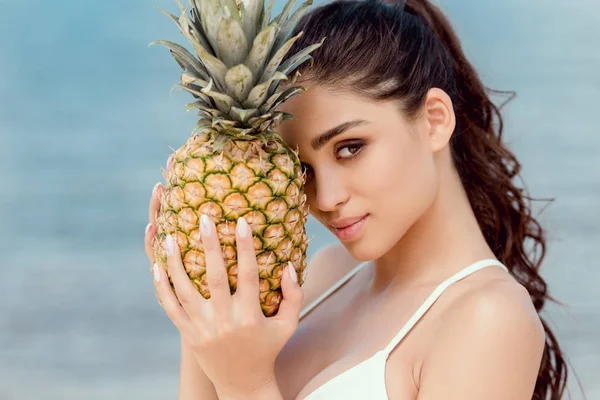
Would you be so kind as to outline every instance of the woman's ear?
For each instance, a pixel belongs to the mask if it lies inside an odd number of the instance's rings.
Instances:
[[[425,115],[429,125],[429,139],[431,151],[435,153],[444,148],[450,141],[456,125],[456,119],[452,101],[446,92],[437,88],[432,88],[427,92],[424,108]]]

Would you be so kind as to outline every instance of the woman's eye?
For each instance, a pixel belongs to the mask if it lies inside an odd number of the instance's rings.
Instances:
[[[362,148],[363,146],[360,144],[353,144],[349,145],[346,145],[342,147],[337,151],[338,157],[343,159],[346,158],[351,158],[357,154]]]

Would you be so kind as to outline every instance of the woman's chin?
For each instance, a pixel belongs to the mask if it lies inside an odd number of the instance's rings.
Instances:
[[[356,260],[360,262],[371,261],[376,260],[384,256],[395,247],[398,242],[394,239],[394,235],[398,232],[388,232],[385,234],[376,235],[372,234],[370,235],[366,234],[359,238],[358,240],[347,242],[340,241],[350,255]]]
[[[380,257],[381,255],[378,250],[372,244],[366,243],[368,241],[356,241],[358,242],[341,243],[352,257],[356,260],[360,262],[371,261],[376,259]]]

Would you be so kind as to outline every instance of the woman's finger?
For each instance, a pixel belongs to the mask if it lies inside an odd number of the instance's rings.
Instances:
[[[154,263],[154,255],[153,244],[154,238],[156,234],[156,225],[151,223],[146,226],[145,233],[145,251],[151,265]]]
[[[156,217],[160,208],[160,199],[164,188],[161,182],[158,182],[154,187],[152,193],[149,210],[149,223],[156,224]],[[167,173],[172,167],[174,158],[172,154],[168,159],[167,164]]]
[[[160,207],[160,199],[163,192],[164,188],[160,182],[157,182],[153,188],[149,206],[149,215],[148,219],[149,223],[146,227],[145,248],[146,253],[152,265],[154,262],[153,240],[156,234],[157,221],[156,220]],[[174,159],[172,154],[167,161],[167,170],[171,169]]]
[[[231,299],[231,294],[228,276],[216,229],[214,224],[206,214],[201,215],[201,233],[206,263],[206,274],[211,300],[217,312],[223,311],[229,306]]]
[[[277,315],[272,318],[281,324],[290,329],[285,333],[291,336],[297,327],[304,297],[302,289],[297,282],[297,273],[292,263],[288,262],[287,266],[284,270],[281,279],[281,283],[283,299],[280,305]]]
[[[162,184],[159,182],[154,186],[150,200],[149,207],[149,218],[148,216],[149,223],[156,225],[156,219],[158,212],[160,209],[160,195],[163,189]]]
[[[245,219],[242,217],[238,219],[236,229],[236,242],[238,266],[237,269],[237,287],[235,295],[240,297],[243,302],[253,308],[260,309],[259,294],[259,282],[258,269],[252,234],[252,233]]]
[[[191,282],[184,268],[181,257],[180,249],[174,236],[168,234],[166,239],[167,261],[167,268],[175,289],[177,299],[189,315],[195,315],[195,313],[199,312],[199,308],[203,299]]]
[[[167,275],[164,269],[156,264],[153,265],[154,281],[158,300],[169,317],[178,329],[183,332],[189,329],[191,322],[186,312],[179,302],[172,289]]]

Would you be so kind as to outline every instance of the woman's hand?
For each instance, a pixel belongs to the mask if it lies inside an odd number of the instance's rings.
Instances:
[[[190,399],[219,400],[213,384],[200,367],[194,355],[188,342],[181,336],[181,354],[179,388],[178,400]],[[160,184],[156,184],[151,197],[149,207],[149,224],[147,225],[145,237],[145,248],[147,256],[151,266],[154,264],[154,252],[153,247],[156,234],[157,223],[156,219],[160,208],[160,200],[164,187]],[[171,169],[173,158],[171,157],[167,163],[167,170]]]
[[[152,267],[154,263],[154,242],[157,231],[157,219],[160,208],[160,201],[164,188],[159,182],[153,187],[151,198],[150,197],[148,223],[145,230],[145,238],[144,242],[145,246],[145,252]],[[173,162],[173,156],[170,156],[167,162],[167,171],[170,170]]]
[[[155,284],[159,300],[169,317],[190,345],[201,367],[214,384],[220,396],[226,397],[249,396],[276,385],[274,367],[276,357],[297,328],[303,297],[302,290],[295,281],[296,275],[290,263],[282,275],[282,288],[283,300],[276,316],[265,318],[259,304],[259,283],[258,270],[251,232],[245,220],[241,218],[237,221],[236,238],[238,265],[237,288],[234,294],[230,293],[229,281],[215,226],[204,214],[201,218],[201,234],[205,254],[207,279],[211,298],[206,300],[199,294],[183,268],[180,250],[175,240],[167,237],[167,266],[176,294],[172,290],[165,270],[154,264]]]

